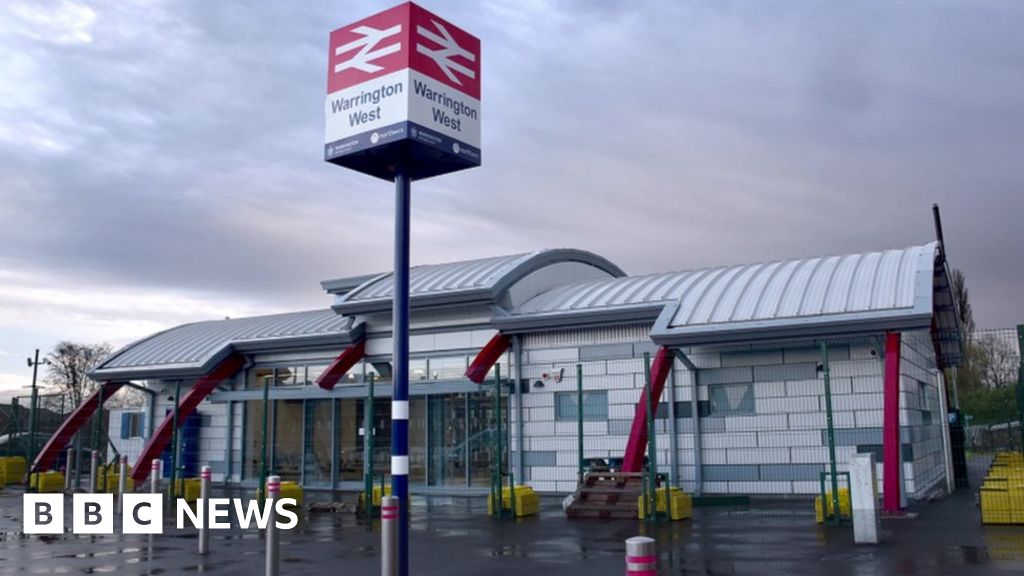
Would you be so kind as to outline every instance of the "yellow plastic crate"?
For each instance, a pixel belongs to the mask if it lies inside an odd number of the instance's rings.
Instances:
[[[201,480],[197,478],[176,479],[173,493],[175,497],[183,498],[188,502],[195,502],[200,497],[201,485]]]
[[[382,493],[381,486],[378,485],[373,487],[372,492],[372,503],[373,507],[379,508],[381,504]],[[365,508],[365,491],[359,493],[358,501],[360,507]],[[384,485],[383,496],[391,496],[391,485]]]
[[[848,518],[852,517],[852,511],[849,488],[839,488],[839,516]],[[815,508],[816,522],[820,524],[824,522],[825,514],[821,496],[820,495],[815,498]],[[831,491],[826,493],[827,509],[830,516],[834,514],[834,505]]]
[[[13,484],[22,482],[27,470],[27,463],[24,457],[17,456],[0,458],[0,475],[3,476],[5,484]]]
[[[65,485],[65,476],[60,472],[52,471],[41,473],[33,473],[30,478],[30,487],[41,493],[58,493],[63,492]]]
[[[538,514],[540,504],[539,497],[534,490],[530,486],[522,485],[515,485],[515,517],[521,517],[530,516]],[[507,509],[512,507],[512,491],[507,487],[502,487],[502,506]],[[494,514],[494,500],[493,495],[488,495],[488,515]]]

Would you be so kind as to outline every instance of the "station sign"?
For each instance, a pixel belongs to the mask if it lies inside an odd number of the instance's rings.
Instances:
[[[405,3],[333,31],[330,35],[325,109],[326,123],[324,152],[326,161],[389,180],[401,169],[414,180],[478,166],[481,162],[481,63],[480,40],[442,18],[413,3]]]

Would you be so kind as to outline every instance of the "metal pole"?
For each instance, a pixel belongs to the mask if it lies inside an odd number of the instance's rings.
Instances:
[[[827,432],[829,451],[829,461],[832,493],[833,517],[836,522],[841,521],[841,511],[839,505],[838,481],[835,448],[833,413],[830,377],[830,369],[827,343],[821,341],[820,345],[825,393]]]
[[[522,361],[521,340],[517,334],[513,338],[513,347],[515,367],[515,373],[514,386],[516,402],[516,474],[521,480],[525,478],[524,471],[525,463],[524,438],[524,424],[523,420],[524,414],[522,393],[523,383],[525,380],[523,376]]]
[[[74,486],[75,489],[79,489],[81,486],[82,451],[82,431],[75,434],[74,444],[75,454],[74,456],[75,460],[74,469],[75,473]]]
[[[399,500],[392,496],[382,496],[382,527],[381,536],[382,540],[381,549],[381,576],[397,576],[397,570],[397,524],[400,520]]]
[[[32,377],[29,434],[29,452],[27,460],[28,464],[28,472],[26,475],[26,491],[30,486],[32,469],[34,465],[36,446],[35,438],[36,430],[38,393],[37,384],[37,375],[39,360],[39,349],[35,349],[34,359],[32,363],[33,372]]]
[[[127,475],[128,461],[127,456],[123,455],[120,458],[118,486],[117,513],[119,516],[123,509],[123,504],[124,496],[127,486]]]
[[[13,429],[13,438],[17,438],[20,434],[19,427],[19,412],[20,406],[18,397],[13,397],[11,401],[12,425]],[[11,457],[12,455],[13,442],[8,441],[7,446],[7,457]]]
[[[583,385],[583,377],[582,364],[577,364],[576,367],[577,392],[576,396],[577,412],[577,435],[578,471],[578,484],[582,486],[584,477],[584,422]]]
[[[97,392],[98,404],[97,406],[96,417],[94,421],[93,434],[93,450],[99,450],[101,443],[100,436],[102,423],[103,411],[102,407],[104,402],[103,395],[103,388],[101,384]]]
[[[364,473],[365,505],[367,516],[371,519],[374,515],[373,488],[373,481],[375,450],[375,431],[374,408],[375,392],[374,388],[375,376],[372,372],[369,376],[368,394],[366,404],[364,428]]]
[[[1024,324],[1017,325],[1018,348],[1019,358],[1018,380],[1016,388],[1018,415],[1018,422],[1021,439],[1021,450],[1024,454]]]
[[[95,493],[96,491],[97,470],[98,462],[98,451],[92,450],[91,452],[90,475],[88,484],[90,493]]]
[[[172,502],[178,481],[178,467],[179,463],[178,459],[179,445],[179,414],[180,392],[181,380],[176,381],[174,400],[174,407],[172,417],[172,442],[171,465],[171,479],[169,489],[169,498]],[[182,496],[184,496],[184,486],[182,486]]]
[[[650,352],[644,352],[645,388],[646,410],[648,429],[648,448],[650,499],[646,515],[653,519],[657,519],[657,486],[656,433],[655,418],[656,414],[653,407],[653,388],[651,380],[650,363]]]
[[[268,442],[269,420],[269,390],[273,380],[272,376],[264,379],[263,393],[261,451],[259,487],[264,488],[268,472]],[[260,496],[261,503],[265,493],[265,488],[257,491]]]
[[[212,470],[209,465],[205,465],[201,468],[200,481],[200,494],[199,513],[204,514],[202,508],[209,510],[210,486],[212,474]],[[209,526],[211,519],[206,514],[201,516],[205,520],[199,531],[198,552],[201,556],[208,554],[210,537],[209,532]],[[274,520],[274,514],[271,512],[271,524]]]
[[[400,501],[398,535],[398,576],[407,576],[409,572],[409,517],[410,501],[408,497],[408,411],[409,339],[409,284],[411,183],[408,174],[399,171],[395,179],[396,187],[393,307],[393,369],[394,377],[392,419],[392,448],[391,452],[392,494]]]
[[[626,576],[656,576],[657,572],[657,556],[655,546],[655,542],[652,538],[640,536],[630,538],[625,541],[626,551],[625,557],[626,567]]]
[[[679,469],[678,460],[678,443],[677,416],[675,408],[676,390],[676,373],[673,360],[672,366],[669,372],[669,390],[667,406],[668,412],[668,423],[670,446],[669,452],[670,466],[670,485],[676,487],[680,486],[678,474]]]
[[[495,439],[495,461],[498,471],[498,475],[495,480],[498,485],[498,499],[496,502],[495,510],[499,510],[497,514],[498,518],[505,518],[505,497],[502,488],[505,469],[502,464],[502,365],[499,363],[495,365],[495,428],[497,432]],[[513,497],[509,494],[509,498]]]
[[[158,492],[159,480],[162,466],[162,462],[160,458],[154,458],[151,463],[151,472],[150,476],[151,482],[150,492],[154,494]]]
[[[276,513],[274,509],[275,502],[278,498],[280,491],[280,477],[275,475],[267,478],[266,489],[266,505],[270,507],[269,519],[266,530],[266,576],[278,576],[279,570],[279,538],[276,525]]]
[[[73,463],[74,449],[69,447],[66,452],[65,479],[65,490],[70,491],[72,487],[72,469]]]

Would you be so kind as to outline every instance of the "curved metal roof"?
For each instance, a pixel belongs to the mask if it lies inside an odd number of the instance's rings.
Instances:
[[[592,266],[612,276],[625,276],[624,272],[616,265],[604,258],[590,252],[572,249],[552,249],[520,254],[440,264],[415,266],[410,268],[410,306],[420,306],[483,301],[495,301],[503,291],[522,278],[535,271],[553,264],[573,262]],[[338,297],[334,306],[335,311],[347,315],[387,310],[391,309],[393,282],[392,273],[377,276],[358,287]],[[332,285],[333,281],[327,281],[324,286]]]
[[[781,336],[799,327],[810,333],[841,322],[843,330],[929,327],[932,317],[934,292],[949,289],[935,279],[936,243],[899,250],[714,268],[603,280],[559,286],[537,295],[494,322],[505,330],[524,330],[576,324],[598,324],[632,318],[638,321],[657,317],[651,338],[660,344],[706,343],[755,338],[759,335]]]
[[[231,352],[339,345],[349,342],[351,337],[351,319],[340,316],[330,309],[325,309],[264,316],[199,322],[175,327],[130,344],[108,357],[89,374],[96,379],[170,378],[197,376],[205,373]]]

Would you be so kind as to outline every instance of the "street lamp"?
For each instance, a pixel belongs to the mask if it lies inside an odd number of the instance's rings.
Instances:
[[[39,349],[35,349],[34,358],[27,358],[27,365],[33,369],[31,393],[30,411],[29,438],[28,470],[26,476],[26,490],[30,489],[30,480],[36,454],[36,435],[37,411],[38,395],[37,380],[38,366],[41,364],[48,365],[52,362],[45,357],[41,362],[39,358]]]

